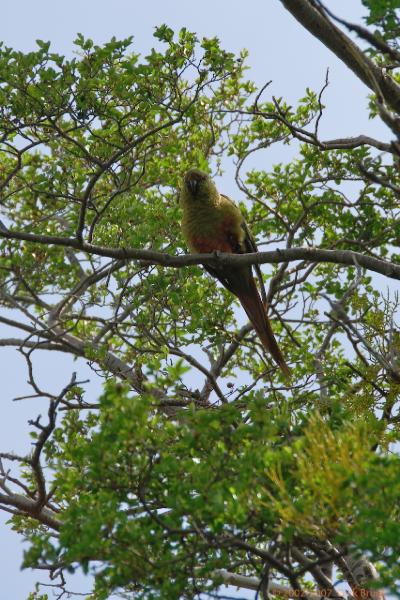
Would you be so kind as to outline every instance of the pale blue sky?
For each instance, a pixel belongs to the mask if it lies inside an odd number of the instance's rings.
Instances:
[[[319,90],[324,81],[326,68],[330,68],[330,85],[324,97],[327,109],[320,128],[321,136],[335,138],[344,135],[370,134],[374,136],[387,135],[380,124],[368,119],[366,108],[366,89],[334,56],[301,27],[283,8],[278,0],[204,0],[194,3],[177,0],[149,0],[143,1],[111,0],[15,0],[11,3],[6,0],[1,9],[0,37],[7,45],[26,51],[33,49],[37,38],[51,41],[53,50],[71,56],[73,39],[78,31],[102,44],[113,36],[120,38],[134,35],[134,51],[146,54],[153,44],[152,35],[155,26],[165,22],[175,30],[184,26],[202,36],[218,36],[227,50],[237,52],[244,47],[249,50],[249,76],[260,84],[273,79],[269,92],[293,102],[302,96],[306,87]],[[2,418],[0,424],[0,449],[6,451],[27,452],[29,448],[27,420],[46,410],[46,404],[35,400],[13,403],[11,399],[29,392],[26,383],[26,372],[23,359],[14,349],[0,349],[3,368],[2,387]],[[0,600],[25,600],[36,580],[36,574],[29,571],[19,572],[22,550],[19,538],[4,525],[6,519],[0,512],[1,550],[0,573],[1,587]],[[91,378],[91,392],[94,396],[99,388],[99,383],[83,362],[75,363],[65,355],[58,357],[50,353],[44,353],[35,362],[39,379],[45,388],[57,392],[67,383],[73,370],[77,370],[79,379]],[[359,0],[331,0],[328,4],[348,20],[358,20],[361,13]],[[284,150],[273,147],[260,168],[284,160]],[[84,583],[82,577],[73,577],[70,587],[76,591],[87,591],[90,587]],[[234,189],[230,181],[224,181],[225,190],[230,192]],[[240,592],[241,597],[253,598],[255,593]],[[47,580],[43,573],[41,581]]]

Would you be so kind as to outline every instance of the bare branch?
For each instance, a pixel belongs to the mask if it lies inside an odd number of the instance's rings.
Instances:
[[[61,526],[61,522],[57,519],[55,514],[50,510],[44,507],[38,511],[37,502],[19,494],[12,494],[10,495],[0,494],[0,509],[2,505],[15,508],[22,514],[28,515],[53,529],[58,531]]]
[[[333,23],[322,10],[318,10],[314,3],[310,0],[280,0],[284,6],[300,23],[305,28],[325,45],[354,72],[357,77],[374,92],[381,92],[384,100],[390,108],[400,114],[400,86],[392,79],[386,76],[380,68],[362,52],[360,48]]]
[[[356,252],[347,250],[331,250],[306,247],[302,248],[286,248],[273,251],[243,254],[214,253],[210,254],[190,254],[179,256],[173,256],[168,254],[150,250],[146,250],[119,248],[109,248],[85,243],[79,244],[75,238],[64,238],[53,236],[45,236],[13,231],[6,229],[0,229],[0,238],[28,241],[34,243],[48,245],[55,245],[74,248],[85,251],[89,254],[124,260],[137,260],[144,261],[147,265],[156,264],[176,268],[207,263],[233,266],[256,265],[268,263],[280,263],[304,260],[315,262],[324,262],[349,266],[353,266],[356,260],[361,267],[396,280],[400,279],[400,265]]]
[[[312,574],[315,580],[324,592],[323,596],[325,597],[343,599],[343,594],[335,589],[330,580],[317,565],[314,564],[312,560],[308,559],[298,548],[292,547],[291,551],[294,557],[304,568],[306,570]],[[331,560],[329,557],[329,561]]]
[[[56,422],[56,413],[58,405],[71,388],[73,388],[76,384],[76,373],[74,372],[69,383],[66,385],[57,398],[55,398],[50,401],[48,413],[48,424],[45,426],[40,426],[40,433],[37,440],[34,451],[30,460],[30,464],[34,473],[37,485],[37,510],[41,510],[46,502],[46,491],[45,480],[40,461],[40,457],[44,446],[54,430]],[[40,416],[34,424],[39,425]]]
[[[230,572],[224,569],[220,569],[213,572],[215,576],[222,579],[225,585],[231,585],[240,588],[248,589],[256,591],[260,589],[261,580],[255,577],[250,577]],[[287,598],[299,598],[299,594],[294,590],[292,589],[272,581],[268,582],[268,592],[272,595]],[[307,600],[320,600],[321,594],[305,591],[301,597]]]
[[[375,48],[384,54],[386,54],[392,59],[397,62],[400,62],[400,53],[389,45],[381,38],[373,34],[367,29],[357,24],[351,23],[335,15],[321,2],[317,0],[323,11],[329,15],[332,19],[346,27],[350,31],[355,32],[358,36],[371,44]]]

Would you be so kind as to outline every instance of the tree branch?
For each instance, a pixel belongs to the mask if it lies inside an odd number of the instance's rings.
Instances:
[[[38,244],[59,246],[76,248],[89,254],[124,260],[136,260],[145,261],[148,265],[155,264],[176,268],[207,263],[234,266],[256,265],[268,263],[276,264],[304,260],[312,262],[324,262],[349,266],[354,266],[355,262],[365,269],[381,274],[389,278],[400,280],[400,265],[356,252],[348,250],[339,250],[319,249],[314,247],[277,249],[273,251],[242,254],[213,253],[209,254],[190,254],[175,256],[151,250],[119,248],[110,248],[89,244],[84,242],[80,244],[76,239],[32,234],[8,230],[3,225],[0,229],[0,238],[26,241]]]
[[[38,510],[36,501],[28,498],[19,494],[12,494],[10,495],[0,494],[0,509],[1,505],[10,506],[16,508],[21,513],[28,515],[55,530],[59,530],[61,526],[61,522],[57,519],[52,511],[44,507],[39,512]]]
[[[230,572],[224,569],[219,569],[214,572],[215,577],[222,578],[224,585],[231,585],[240,588],[248,589],[256,591],[260,589],[261,580],[255,577],[246,576]],[[269,582],[268,587],[268,592],[272,595],[287,598],[299,598],[299,595],[296,590],[282,585],[275,582]],[[320,600],[322,594],[306,591],[301,597],[307,600]]]
[[[361,51],[359,47],[346,35],[321,11],[309,0],[281,0],[284,7],[313,35],[332,51],[343,63],[347,65],[360,80],[375,93],[381,92],[386,104],[396,112],[400,114],[400,86],[393,80],[385,75],[381,69]],[[379,90],[376,89],[378,84]]]
[[[340,18],[334,14],[320,1],[317,1],[325,13],[327,13],[332,19],[346,27],[350,31],[355,32],[358,36],[371,44],[375,48],[384,54],[386,54],[392,59],[397,62],[400,62],[400,52],[399,52],[388,44],[381,38],[374,35],[367,29],[357,24],[349,22]]]

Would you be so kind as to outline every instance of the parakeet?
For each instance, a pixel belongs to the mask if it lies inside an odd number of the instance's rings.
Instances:
[[[180,203],[183,211],[182,230],[186,242],[190,251],[198,253],[210,253],[217,251],[228,253],[246,253],[257,252],[257,248],[242,214],[239,208],[227,196],[220,194],[211,178],[203,171],[193,168],[185,174],[180,192]],[[247,314],[264,347],[272,356],[286,377],[290,377],[290,371],[275,339],[267,314],[256,285],[251,266],[224,266],[212,267],[204,265],[205,269],[213,276],[217,278],[226,288],[238,298]]]

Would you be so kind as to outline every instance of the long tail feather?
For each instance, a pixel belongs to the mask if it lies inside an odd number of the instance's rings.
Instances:
[[[255,284],[251,294],[243,291],[236,294],[246,312],[248,317],[257,333],[264,347],[271,355],[282,371],[286,378],[290,379],[291,375],[290,370],[283,356],[274,336],[266,310],[262,302]]]

